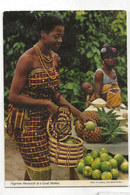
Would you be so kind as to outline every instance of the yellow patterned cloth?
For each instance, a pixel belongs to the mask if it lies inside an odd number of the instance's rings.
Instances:
[[[31,180],[46,180],[50,179],[50,168],[49,155],[48,138],[46,126],[48,118],[49,118],[50,114],[46,106],[40,107],[33,107],[28,108],[22,107],[17,107],[10,105],[8,116],[8,121],[7,126],[8,134],[12,135],[16,139],[18,147],[27,168],[27,170]],[[52,75],[57,74],[56,78],[54,79],[49,78],[44,69],[40,68],[32,70],[28,76],[27,80],[26,85],[22,93],[27,96],[32,97],[36,99],[46,99],[53,100],[54,93],[59,87],[60,80],[58,71],[49,73]]]
[[[106,101],[108,106],[112,108],[118,107],[122,102],[121,91],[117,82],[113,83],[109,83],[102,86],[102,90],[101,97]],[[91,95],[93,96],[87,95],[86,100],[86,106],[88,107],[95,98],[95,94]]]

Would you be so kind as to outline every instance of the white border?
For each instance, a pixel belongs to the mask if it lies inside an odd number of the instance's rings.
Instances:
[[[127,12],[128,19],[127,24],[128,31],[127,35],[128,39],[128,45],[127,43],[128,49],[127,48],[128,54],[130,53],[130,35],[129,37],[130,31],[130,0],[55,0],[57,1],[51,0],[34,0],[36,1],[30,0],[24,0],[20,1],[16,0],[10,1],[12,0],[3,0],[0,4],[0,27],[1,25],[0,32],[1,36],[0,37],[1,41],[0,48],[0,57],[1,61],[0,70],[3,73],[3,34],[2,23],[3,11],[12,11],[35,10],[112,10],[126,10]],[[69,194],[73,194],[77,195],[81,194],[94,195],[98,193],[99,192],[103,192],[104,195],[105,195],[105,192],[111,192],[109,195],[113,194],[112,192],[118,192],[120,195],[120,192],[130,192],[130,184],[129,187],[120,187],[122,188],[116,187],[81,187],[83,188],[78,187],[72,188],[74,187],[56,188],[5,188],[4,185],[4,139],[3,141],[4,131],[3,116],[4,110],[3,105],[4,107],[3,94],[3,74],[1,74],[0,81],[0,111],[1,115],[0,120],[0,171],[0,194],[2,195],[9,194],[13,193],[14,195],[17,194],[22,195],[27,193],[31,193],[31,195],[38,193],[50,194],[57,195],[57,193]],[[129,54],[128,56],[128,83],[130,83],[129,72],[130,74],[130,55]],[[129,88],[129,84],[128,86],[128,100],[130,96]],[[129,143],[129,147],[130,149],[130,145]],[[129,105],[130,107],[130,102]]]

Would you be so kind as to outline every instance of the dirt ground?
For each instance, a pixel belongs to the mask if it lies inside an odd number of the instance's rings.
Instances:
[[[5,181],[15,181],[24,180],[25,171],[26,171],[24,163],[19,151],[18,150],[15,141],[7,135],[5,135]],[[57,167],[52,165],[51,164],[52,175],[51,180],[68,180],[70,179],[69,170],[68,168]]]

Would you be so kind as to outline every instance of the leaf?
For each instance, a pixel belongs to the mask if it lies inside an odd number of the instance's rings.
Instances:
[[[91,51],[89,51],[86,56],[88,57],[86,58],[90,58],[93,57],[94,53]]]
[[[67,85],[66,83],[64,87],[67,89],[73,89],[73,86],[74,84],[70,82],[67,83]]]

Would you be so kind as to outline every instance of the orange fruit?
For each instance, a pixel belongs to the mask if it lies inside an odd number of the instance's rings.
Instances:
[[[129,165],[128,161],[124,162],[120,165],[120,167],[121,171],[125,173],[128,173],[128,169]]]
[[[101,171],[97,169],[95,169],[92,173],[92,178],[96,180],[100,179],[101,177]]]
[[[86,156],[84,159],[84,163],[87,167],[87,165],[91,165],[93,161],[93,158],[90,156]]]
[[[91,166],[93,170],[98,169],[100,169],[101,165],[101,163],[99,161],[95,160],[94,160],[91,165]]]
[[[88,121],[85,125],[86,129],[91,131],[94,130],[95,126],[95,123],[91,121]]]
[[[98,157],[98,151],[94,150],[91,152],[91,155],[94,159]]]
[[[108,153],[108,150],[104,148],[101,148],[99,151],[99,155],[101,155],[103,153]]]
[[[109,160],[110,164],[111,164],[112,168],[117,168],[118,167],[118,163],[117,160],[116,160],[113,158]]]
[[[102,173],[101,178],[103,180],[112,180],[112,176],[111,172],[106,171]]]
[[[100,156],[100,160],[103,161],[108,161],[109,159],[109,155],[106,153],[102,153]]]
[[[79,162],[77,166],[77,169],[79,173],[82,173],[83,171],[83,167],[84,169],[85,165],[83,162]]]
[[[119,165],[124,162],[124,158],[123,155],[119,154],[116,154],[114,157],[115,161],[116,159]]]
[[[112,178],[115,179],[117,179],[119,175],[119,173],[118,169],[114,168],[112,169],[111,170]]]
[[[90,177],[91,176],[93,171],[91,167],[89,166],[85,166],[83,169],[83,175],[87,177]]]
[[[101,162],[101,170],[104,171],[110,171],[111,169],[111,165],[109,161],[103,161],[105,162]]]

